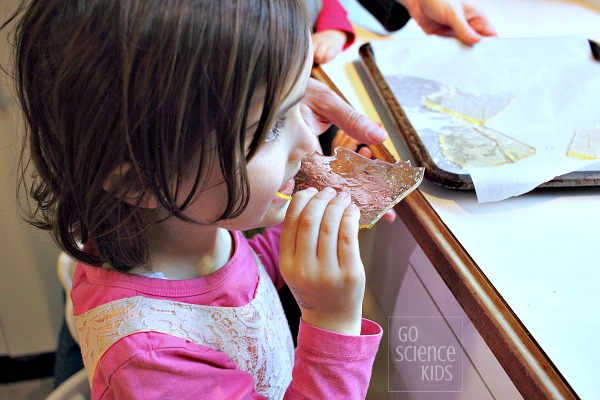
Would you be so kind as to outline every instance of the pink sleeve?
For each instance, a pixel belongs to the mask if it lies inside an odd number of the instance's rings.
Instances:
[[[347,12],[338,0],[322,0],[322,8],[315,25],[315,32],[318,32],[326,30],[338,30],[347,34],[347,40],[344,49],[350,46],[355,41],[355,34],[352,26],[347,17]]]
[[[93,379],[92,399],[160,399],[171,398],[182,399],[195,398],[218,399],[265,399],[255,391],[253,376],[238,369],[224,354],[173,336],[151,332],[133,334],[121,339],[110,348],[100,360]],[[363,320],[361,336],[348,336],[324,330],[301,322],[291,382],[283,398],[290,399],[361,399],[365,397],[371,375],[372,365],[382,333],[381,328],[374,322]]]
[[[382,330],[379,325],[363,318],[361,336],[344,335],[314,327],[301,321],[298,337],[298,344],[295,354],[295,364],[293,370],[293,379],[286,393],[285,399],[364,399],[368,388],[371,375],[373,362],[382,336]]]
[[[249,243],[252,248],[259,256],[267,273],[268,273],[277,290],[280,290],[286,284],[280,273],[279,266],[279,250],[282,225],[280,224],[266,229],[260,234],[256,235],[249,240]]]

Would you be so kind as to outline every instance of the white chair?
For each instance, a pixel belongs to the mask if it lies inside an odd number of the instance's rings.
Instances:
[[[65,318],[68,329],[76,342],[78,343],[78,336],[73,317],[73,305],[70,297],[73,277],[75,268],[77,262],[65,253],[61,251],[57,261],[57,274],[66,294],[65,307]],[[70,377],[62,383],[50,393],[46,400],[86,400],[91,398],[91,391],[85,369],[82,369]]]
[[[61,252],[58,257],[57,264],[57,272],[59,280],[65,291],[65,316],[67,327],[75,342],[79,343],[77,329],[76,329],[73,317],[73,304],[70,296],[71,292],[72,282],[77,261],[69,256],[65,252]]]
[[[91,397],[91,393],[89,384],[85,369],[82,369],[63,382],[46,397],[46,400],[89,400]]]

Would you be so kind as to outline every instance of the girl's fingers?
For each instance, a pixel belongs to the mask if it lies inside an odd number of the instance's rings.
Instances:
[[[308,188],[308,189],[297,192],[293,197],[289,205],[283,222],[281,235],[280,239],[281,243],[280,250],[280,257],[289,260],[296,254],[296,242],[300,218],[304,209],[308,203],[317,192],[317,190],[313,188]]]
[[[350,203],[350,196],[342,191],[336,197],[331,200],[326,209],[320,225],[319,232],[317,252],[318,258],[325,266],[335,266],[336,271],[339,263],[338,258],[338,240],[341,221],[345,210]]]
[[[336,193],[334,189],[330,188],[325,188],[320,192],[313,196],[302,212],[298,225],[297,231],[296,248],[297,253],[312,255],[318,258],[317,248],[321,224],[325,211],[331,200],[335,197]]]
[[[338,240],[338,256],[340,267],[340,269],[345,270],[350,273],[359,271],[353,271],[354,267],[362,265],[358,243],[358,238],[360,211],[355,204],[350,204],[344,211],[340,225],[340,228]]]

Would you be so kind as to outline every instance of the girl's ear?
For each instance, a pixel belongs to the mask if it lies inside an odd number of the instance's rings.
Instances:
[[[132,165],[127,162],[113,169],[103,181],[102,186],[105,191],[110,193],[113,192],[117,198],[133,206],[151,209],[158,208],[158,202],[154,195],[147,192],[145,183],[141,181],[139,177],[132,179],[126,176],[130,173],[134,173]]]

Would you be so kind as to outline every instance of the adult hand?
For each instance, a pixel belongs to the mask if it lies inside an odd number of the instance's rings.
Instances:
[[[315,79],[311,78],[308,83],[304,98],[299,106],[303,117],[309,128],[317,135],[319,135],[324,132],[333,124],[335,125],[357,141],[364,144],[381,144],[387,137],[387,133],[377,124],[355,110],[345,101],[327,86]]]
[[[349,335],[359,335],[361,330],[362,306],[365,288],[365,271],[361,260],[358,242],[358,231],[360,212],[357,206],[350,203],[350,197],[344,193],[336,194],[335,190],[329,188],[319,192],[315,189],[308,189],[297,192],[293,197],[288,207],[282,228],[280,247],[280,271],[301,309],[303,322],[325,329]]]
[[[495,36],[496,32],[482,11],[468,2],[459,0],[400,0],[400,2],[408,11],[411,16],[426,33],[447,36],[455,36],[465,44],[471,45],[481,40],[482,36]]]

